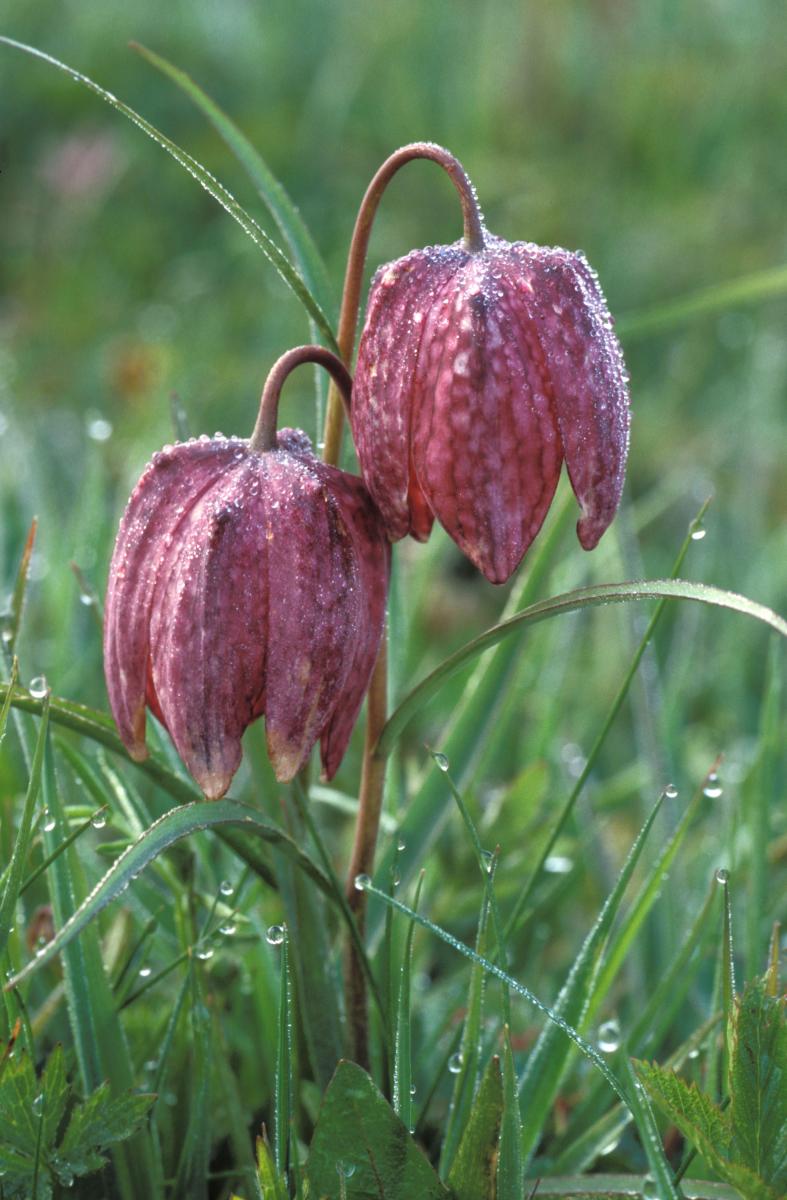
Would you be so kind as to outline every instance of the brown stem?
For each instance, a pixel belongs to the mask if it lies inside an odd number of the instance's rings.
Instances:
[[[359,795],[359,810],[346,887],[347,899],[362,938],[364,933],[366,906],[366,893],[355,886],[356,877],[372,872],[382,805],[386,762],[372,753],[386,720],[387,702],[387,648],[384,634],[367,695],[367,717],[361,781]],[[368,1070],[369,1064],[367,990],[365,974],[354,942],[349,939],[345,955],[346,1006],[351,1038],[351,1052],[356,1062]]]
[[[331,374],[337,395],[349,409],[352,383],[351,378],[345,366],[332,352],[318,345],[304,345],[289,350],[275,362],[266,379],[262,392],[257,420],[250,439],[250,448],[258,453],[276,449],[278,406],[282,387],[287,377],[294,368],[304,363],[316,363],[322,366]]]
[[[427,159],[440,165],[450,177],[459,194],[463,214],[465,247],[470,254],[480,251],[484,244],[483,220],[474,189],[460,162],[445,149],[433,143],[418,142],[401,147],[384,162],[373,178],[361,202],[352,237],[345,277],[337,338],[340,354],[347,366],[351,363],[357,328],[364,269],[372,225],[381,198],[389,182],[402,166],[415,159]],[[325,443],[324,460],[334,465],[338,464],[343,426],[343,413],[339,393],[332,385],[329,391],[324,438]]]

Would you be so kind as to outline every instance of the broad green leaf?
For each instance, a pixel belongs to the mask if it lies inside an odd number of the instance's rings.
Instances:
[[[782,265],[723,283],[717,284],[667,302],[644,312],[621,316],[616,321],[616,331],[625,342],[679,325],[694,318],[709,315],[745,304],[756,303],[787,294],[787,266]]]
[[[105,1083],[74,1109],[58,1151],[58,1159],[62,1169],[61,1181],[67,1184],[67,1174],[82,1175],[99,1168],[106,1161],[102,1151],[130,1137],[137,1129],[156,1099],[155,1095],[131,1092],[112,1098]]]
[[[381,733],[375,753],[377,757],[386,757],[409,722],[455,673],[480,654],[526,627],[565,613],[593,607],[639,600],[682,599],[728,609],[757,619],[787,638],[787,621],[772,610],[743,596],[708,585],[675,579],[665,579],[595,585],[580,589],[536,603],[500,624],[492,627],[449,656],[404,698],[389,718]]]
[[[199,85],[184,71],[141,44],[133,41],[130,46],[154,67],[172,80],[193,102],[209,120],[255,184],[259,194],[288,244],[302,277],[324,311],[329,311],[332,306],[331,290],[326,267],[306,225],[286,191],[252,143],[231,119]]]
[[[326,893],[330,896],[330,885],[321,872],[290,838],[281,830],[261,820],[255,810],[238,802],[227,799],[213,802],[196,802],[171,811],[153,823],[143,836],[123,853],[76,911],[64,921],[56,936],[33,961],[26,965],[5,987],[14,987],[61,952],[107,905],[124,891],[136,876],[158,856],[181,839],[200,831],[225,825],[233,826],[280,849]]]
[[[787,997],[768,995],[766,979],[758,979],[749,983],[735,1003],[729,1085],[731,1099],[730,1118],[732,1133],[731,1157],[754,1172],[779,1195],[787,1192]]]
[[[585,940],[556,999],[553,1010],[576,1029],[582,1027],[592,994],[602,950],[661,804],[659,799],[643,826],[620,872],[614,888],[609,895]],[[571,1046],[561,1034],[557,1026],[550,1022],[545,1027],[528,1059],[520,1081],[520,1102],[523,1119],[522,1153],[526,1163],[534,1152],[544,1126],[549,1116],[570,1056]]]
[[[418,1146],[367,1074],[354,1063],[340,1062],[322,1103],[305,1167],[310,1197],[338,1199],[342,1182],[347,1200],[430,1200],[449,1200],[449,1195]]]
[[[498,1056],[492,1056],[484,1073],[455,1157],[448,1175],[447,1182],[456,1200],[495,1200],[496,1194],[497,1155],[503,1105],[503,1089],[500,1062]]]
[[[336,343],[330,322],[300,275],[280,248],[227,190],[195,159],[132,109],[91,79],[53,57],[38,49],[0,35],[0,43],[39,59],[65,73],[72,79],[84,85],[137,126],[181,165],[221,206],[239,225],[264,254],[321,331],[330,349],[337,351]]]

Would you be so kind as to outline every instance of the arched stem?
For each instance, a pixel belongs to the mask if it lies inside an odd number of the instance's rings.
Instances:
[[[337,356],[330,351],[318,345],[304,345],[289,350],[278,359],[267,376],[262,392],[257,420],[250,439],[250,449],[259,452],[269,451],[276,448],[278,409],[281,390],[285,380],[294,368],[304,363],[315,363],[322,366],[331,374],[337,395],[350,411],[352,381],[347,369]]]
[[[450,177],[459,194],[463,215],[465,248],[472,254],[480,251],[484,244],[483,219],[473,186],[459,161],[447,150],[433,143],[417,142],[402,147],[393,153],[376,172],[361,202],[352,237],[346,270],[337,337],[337,342],[342,359],[350,367],[356,336],[364,269],[372,226],[380,200],[388,184],[402,166],[415,159],[431,160],[442,167]],[[325,443],[324,460],[334,465],[338,463],[343,425],[343,410],[337,389],[332,386],[329,391],[324,438]]]

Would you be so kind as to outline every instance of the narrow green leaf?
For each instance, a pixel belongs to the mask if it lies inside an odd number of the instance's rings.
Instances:
[[[11,675],[9,682],[5,687],[5,693],[0,704],[0,747],[4,739],[8,716],[11,706],[12,695],[17,682],[18,674],[18,662],[15,656],[12,660]]]
[[[761,949],[767,926],[769,902],[769,874],[768,853],[771,840],[771,822],[778,809],[780,795],[779,772],[784,748],[781,724],[782,658],[775,643],[771,647],[761,713],[758,753],[753,769],[745,782],[742,800],[751,842],[748,866],[748,893],[746,909],[746,964],[748,977],[753,978],[761,969]]]
[[[29,577],[29,571],[37,530],[38,521],[35,517],[31,523],[23,550],[11,599],[10,623],[4,630],[4,639],[6,652],[12,654],[14,650],[20,629]]]
[[[548,1177],[531,1180],[526,1180],[523,1195],[527,1200],[550,1200],[556,1198],[569,1197],[573,1200],[628,1200],[642,1196],[646,1187],[646,1182],[641,1175],[604,1175]],[[739,1192],[723,1184],[693,1180],[686,1182],[684,1188],[686,1200],[742,1200]]]
[[[226,799],[212,802],[196,802],[171,811],[153,823],[143,836],[122,854],[75,912],[64,922],[53,941],[47,944],[41,955],[25,966],[5,987],[12,988],[55,957],[113,900],[125,890],[136,876],[158,856],[181,839],[200,831],[224,825],[234,826],[280,849],[327,894],[331,894],[330,885],[321,872],[290,838],[281,830],[262,821],[255,810],[238,802]]]
[[[695,318],[709,315],[746,304],[757,303],[787,294],[787,266],[778,266],[705,288],[640,313],[624,314],[616,320],[616,329],[619,336],[628,342],[637,338],[668,329]]]
[[[413,1099],[411,1090],[412,1076],[411,1035],[411,1011],[410,1007],[412,955],[414,924],[409,922],[399,976],[399,985],[394,1014],[393,1109],[408,1129],[413,1129]],[[424,876],[422,872],[417,884],[413,907],[417,912]]]
[[[63,72],[76,81],[84,85],[137,126],[181,165],[221,206],[240,226],[263,253],[321,331],[330,349],[338,351],[330,322],[300,275],[280,248],[224,187],[195,159],[132,109],[91,79],[53,57],[38,49],[1,35],[0,42],[41,60]]]
[[[495,1200],[497,1194],[496,1181],[497,1155],[503,1105],[503,1089],[500,1062],[498,1056],[492,1056],[484,1073],[447,1180],[455,1200]],[[521,1191],[516,1199],[521,1199]]]
[[[500,624],[492,627],[449,656],[404,698],[389,718],[381,733],[375,753],[379,757],[386,757],[409,722],[441,688],[445,682],[471,660],[526,627],[565,613],[592,607],[638,600],[682,599],[728,609],[757,619],[787,638],[787,621],[772,610],[743,596],[708,585],[675,579],[602,584],[580,589],[536,603]]]
[[[642,1083],[635,1073],[627,1055],[623,1055],[623,1064],[628,1077],[632,1113],[645,1153],[659,1200],[682,1200],[683,1193],[680,1186],[676,1184],[673,1172],[667,1159],[662,1141],[648,1095]]]
[[[0,903],[0,958],[4,953],[10,930],[14,922],[14,914],[21,887],[23,872],[27,858],[34,813],[40,788],[44,756],[47,740],[49,712],[48,707],[48,698],[45,697],[41,723],[39,727],[28,786]]]
[[[497,1200],[520,1200],[523,1195],[523,1166],[521,1150],[522,1144],[522,1122],[518,1094],[518,1087],[510,1036],[510,1028],[506,1025],[503,1031],[502,1077],[503,1085],[503,1109],[501,1125],[497,1179]]]
[[[211,1147],[211,1057],[212,1035],[210,1014],[206,1006],[199,972],[193,960],[190,971],[190,990],[191,1008],[190,1012],[191,1050],[190,1078],[188,1091],[189,1103],[188,1120],[181,1150],[174,1190],[176,1196],[187,1196],[196,1200],[206,1200],[208,1193],[208,1171]]]
[[[418,1146],[367,1074],[355,1064],[347,1061],[340,1063],[323,1099],[308,1156],[306,1171],[309,1195],[315,1197],[339,1197],[341,1184],[348,1200],[415,1200],[449,1200],[449,1195]]]
[[[155,68],[168,77],[187,95],[209,120],[255,184],[259,194],[288,244],[302,277],[324,311],[329,311],[332,306],[331,290],[326,267],[308,229],[288,194],[255,147],[230,118],[215,102],[187,73],[156,53],[135,41],[129,45]]]
[[[768,994],[766,979],[758,979],[749,983],[735,1003],[730,1071],[730,1121],[732,1132],[731,1157],[754,1172],[779,1195],[787,1193],[787,998]]]
[[[294,1009],[292,976],[289,958],[289,934],[285,927],[284,937],[280,947],[280,984],[274,1103],[274,1161],[278,1175],[286,1178],[289,1164],[293,1100],[293,1045]]]
[[[449,1110],[442,1141],[439,1170],[443,1179],[449,1174],[463,1131],[468,1123],[482,1071],[481,1054],[483,1011],[485,980],[482,958],[485,952],[488,919],[490,910],[489,891],[484,888],[475,941],[475,953],[470,974],[465,1016],[458,1058],[453,1060],[457,1067]]]
[[[617,881],[586,938],[555,1001],[554,1011],[575,1028],[582,1027],[592,994],[601,952],[661,804],[660,798],[642,828],[619,874]],[[569,1059],[571,1047],[554,1023],[545,1026],[528,1060],[520,1082],[520,1102],[523,1119],[522,1153],[524,1161],[528,1162],[536,1147],[545,1123],[548,1119]]]

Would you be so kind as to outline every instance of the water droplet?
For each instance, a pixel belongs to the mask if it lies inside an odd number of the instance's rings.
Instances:
[[[268,929],[266,935],[266,939],[269,944],[276,946],[280,945],[284,942],[286,933],[284,925],[271,925]]]
[[[414,1097],[416,1094],[417,1089],[415,1083],[411,1083],[409,1090],[410,1097]]]
[[[36,949],[35,954],[37,958],[42,956],[44,954],[46,947],[45,945],[41,945]]]
[[[7,644],[11,642],[13,638],[13,632],[12,628],[8,625],[4,625],[4,626],[0,635],[2,638],[3,642]]]
[[[219,886],[219,891],[222,896],[227,897],[231,896],[234,892],[234,885],[228,880],[223,880]]]
[[[726,884],[729,880],[729,871],[724,868],[718,868],[715,872],[715,880],[720,884]]]
[[[336,1166],[336,1170],[338,1175],[346,1179],[352,1177],[356,1170],[356,1166],[353,1162],[337,1161]]]
[[[140,968],[138,973],[141,978],[147,978],[151,975],[152,971],[151,967],[146,965]]]
[[[158,1068],[158,1061],[154,1059],[149,1059],[144,1064],[144,1070],[151,1073],[155,1072]]]
[[[548,873],[559,874],[567,874],[573,869],[574,865],[573,860],[566,856],[560,855],[549,855],[544,862],[544,868]]]
[[[88,436],[93,440],[97,442],[103,442],[109,439],[113,430],[112,424],[104,418],[97,417],[89,421],[87,428]]]
[[[28,689],[31,696],[36,699],[42,699],[47,695],[48,689],[47,679],[44,675],[34,677],[30,682]]]
[[[225,937],[229,937],[234,935],[236,931],[236,923],[229,921],[219,926],[219,933]]]
[[[195,950],[195,957],[202,961],[208,961],[213,957],[214,951],[212,947],[208,946],[202,946]]]
[[[391,874],[391,884],[393,889],[396,889],[399,885],[401,881],[401,876],[400,872],[396,869],[392,869]]]
[[[494,855],[492,851],[482,849],[481,856],[484,869],[487,873],[491,873],[494,865]]]
[[[700,1052],[699,1048],[694,1048],[688,1052],[688,1058],[691,1060],[695,1060],[699,1058]]]
[[[448,1061],[448,1071],[453,1074],[459,1074],[462,1068],[464,1062],[462,1053],[458,1051],[451,1055]]]
[[[697,524],[692,527],[690,536],[692,540],[699,541],[704,539],[707,531],[702,524]]]
[[[106,827],[107,819],[105,812],[97,812],[91,820],[91,825],[95,830],[100,830]]]
[[[44,1094],[45,1093],[41,1092],[33,1099],[32,1104],[33,1109],[37,1112],[40,1113],[43,1107],[44,1101]]]
[[[598,1033],[598,1045],[600,1050],[604,1053],[614,1053],[620,1048],[620,1030],[619,1023],[614,1019],[603,1023],[599,1028]]]
[[[79,600],[81,604],[87,607],[93,606],[95,602],[95,598],[91,593],[84,591],[80,591],[79,596]]]
[[[396,847],[399,852],[405,851],[406,847],[406,840],[401,836],[397,836]]]
[[[674,784],[670,783],[664,789],[664,796],[669,799],[675,799],[678,795],[678,789]]]
[[[45,808],[42,815],[42,827],[45,832],[50,832],[55,829],[56,821],[54,817],[50,812],[48,808]]]
[[[356,875],[354,882],[355,889],[359,891],[364,891],[369,887],[372,881],[369,875],[364,873]]]
[[[643,1179],[641,1190],[641,1194],[642,1200],[660,1200],[660,1191],[655,1181],[651,1175],[646,1175]]]
[[[446,755],[440,752],[434,752],[433,757],[435,764],[441,771],[446,772],[449,770],[449,761]]]
[[[600,1156],[607,1156],[615,1152],[621,1142],[619,1137],[611,1140],[606,1144],[600,1148],[599,1153]]]
[[[708,775],[703,790],[704,796],[710,799],[717,799],[721,797],[723,793],[723,788],[719,781],[716,771],[711,771]]]

